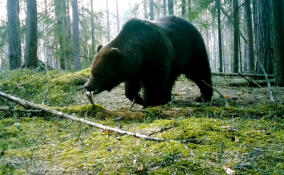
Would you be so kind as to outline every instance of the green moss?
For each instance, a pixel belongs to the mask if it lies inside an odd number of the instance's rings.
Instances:
[[[49,76],[47,76],[46,72],[37,72],[29,70],[25,70],[9,71],[0,76],[0,90],[2,91],[36,103],[42,103],[43,99],[45,99],[45,103],[52,106],[66,106],[66,104],[72,104],[75,102],[77,93],[83,90],[83,85],[87,80],[90,74],[90,69],[86,69],[81,71],[73,73],[61,73],[57,71],[49,71]]]
[[[223,167],[227,166],[236,171],[236,174],[283,174],[284,156],[283,150],[284,146],[284,105],[256,105],[252,108],[225,107],[181,107],[171,108],[167,106],[161,106],[150,108],[136,112],[125,109],[110,111],[99,105],[76,105],[75,100],[82,91],[81,86],[89,75],[89,69],[73,73],[63,73],[55,71],[50,71],[50,85],[45,103],[57,110],[113,127],[166,139],[167,141],[158,143],[106,131],[62,118],[45,114],[38,114],[38,117],[33,114],[5,113],[5,118],[0,112],[0,174],[144,174],[225,174]],[[27,70],[18,70],[0,76],[0,90],[7,92],[37,103],[41,103],[45,95],[48,79],[44,72],[40,73]]]
[[[86,69],[85,69],[78,72],[72,73],[63,74],[63,75],[57,77],[52,79],[52,84],[59,85],[77,85],[83,85],[87,80],[90,75],[90,68]]]

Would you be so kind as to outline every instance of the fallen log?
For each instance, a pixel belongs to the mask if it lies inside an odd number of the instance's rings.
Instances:
[[[211,74],[215,76],[241,76],[239,73],[226,73],[212,72]],[[250,77],[258,78],[260,77],[265,78],[265,75],[263,74],[242,74],[242,76]],[[272,75],[266,75],[271,78],[274,76]]]
[[[229,83],[229,86],[247,86],[254,87],[259,86],[257,87],[261,86],[265,86],[268,82],[271,83],[275,83],[275,79],[270,79],[268,80],[255,80],[252,82],[253,81],[249,82],[247,81],[235,82]]]
[[[250,79],[249,79],[245,76],[240,73],[237,73],[246,80],[247,80],[249,84],[251,83],[261,88],[262,86],[255,82],[254,80]]]
[[[108,126],[97,123],[83,119],[84,118],[79,118],[74,115],[70,115],[59,111],[57,111],[48,107],[33,103],[19,98],[2,92],[0,90],[0,97],[4,98],[11,101],[15,102],[26,108],[33,108],[58,116],[69,119],[74,121],[79,122],[92,126],[105,130],[112,131],[120,134],[133,136],[139,138],[141,138],[147,140],[159,142],[165,141],[165,139],[151,137],[146,135],[134,132],[125,131],[117,128],[113,128]]]

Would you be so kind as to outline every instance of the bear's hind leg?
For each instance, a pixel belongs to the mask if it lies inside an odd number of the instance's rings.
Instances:
[[[140,105],[144,105],[143,99],[141,98],[139,94],[138,94],[141,88],[140,82],[135,80],[130,80],[132,81],[127,81],[125,84],[125,94],[128,99],[132,101],[135,100],[135,104],[136,103]]]
[[[213,95],[212,83],[211,78],[211,73],[207,71],[202,72],[198,71],[200,72],[190,73],[186,74],[187,78],[188,78],[195,82],[199,89],[200,89],[201,95],[202,96],[197,99],[199,101],[210,101]]]

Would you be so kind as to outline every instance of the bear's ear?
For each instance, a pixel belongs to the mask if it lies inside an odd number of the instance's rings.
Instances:
[[[103,46],[101,45],[100,44],[97,48],[97,52],[99,52]]]
[[[118,63],[120,59],[121,60],[122,53],[121,52],[118,48],[116,48],[112,47],[108,52],[108,56],[113,62],[114,64],[116,61],[116,64],[118,60]]]

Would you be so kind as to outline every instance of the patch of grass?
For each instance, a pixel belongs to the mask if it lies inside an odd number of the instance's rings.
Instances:
[[[284,150],[284,107],[280,105],[256,105],[252,108],[225,107],[179,107],[159,106],[135,112],[124,109],[114,111],[110,111],[99,105],[76,105],[74,102],[77,94],[82,92],[79,88],[84,82],[89,70],[85,70],[77,73],[62,73],[54,71],[50,71],[51,84],[46,102],[55,109],[70,114],[75,114],[88,120],[118,128],[166,139],[166,142],[153,142],[102,130],[79,123],[46,114],[29,114],[7,113],[0,112],[0,174],[225,174],[223,167],[228,166],[238,174],[284,174]],[[45,74],[26,70],[10,72],[4,75],[0,75],[0,90],[40,104],[46,88],[47,78]],[[1,105],[8,102],[0,101]]]
[[[0,90],[6,93],[17,96],[24,99],[32,101],[36,103],[41,103],[46,95],[46,99],[45,104],[53,106],[66,106],[66,104],[71,104],[75,102],[77,92],[82,92],[82,85],[86,82],[89,75],[90,69],[86,69],[79,72],[73,73],[61,73],[57,71],[49,71],[50,81],[45,72],[37,72],[29,70],[25,70],[9,71],[0,75]],[[48,87],[48,93],[46,92]],[[0,102],[0,104],[4,102]]]

